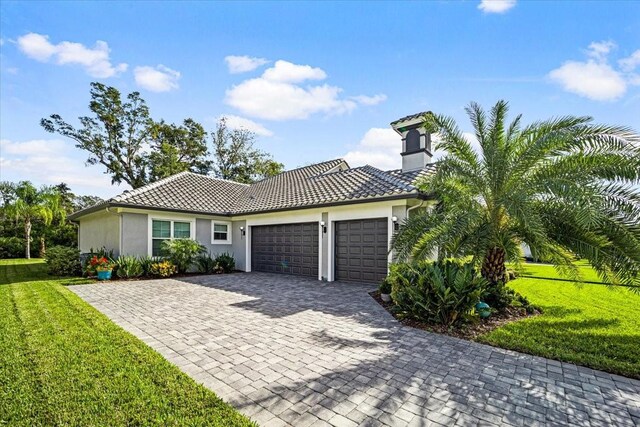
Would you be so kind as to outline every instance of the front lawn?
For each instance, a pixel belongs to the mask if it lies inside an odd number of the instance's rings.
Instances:
[[[521,277],[508,284],[544,310],[542,315],[507,324],[480,337],[479,341],[501,347],[591,367],[640,379],[640,294],[634,293],[623,287],[610,287],[600,284],[582,284],[578,286],[570,282],[554,280],[559,278],[552,266],[536,264],[525,264],[525,275],[534,277]],[[600,281],[594,271],[585,265],[581,267],[583,280]]]
[[[41,260],[0,260],[0,425],[22,426],[59,425],[104,425],[115,426],[148,425],[249,426],[253,424],[209,390],[198,384],[142,342],[119,327],[62,285],[80,283],[83,279],[55,279],[48,277]]]

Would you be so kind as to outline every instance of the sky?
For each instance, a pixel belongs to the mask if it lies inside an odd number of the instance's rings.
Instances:
[[[464,110],[471,100],[489,108],[501,98],[509,101],[512,115],[523,114],[524,123],[565,115],[586,115],[601,123],[624,125],[640,131],[640,2],[461,1],[401,2],[149,2],[18,2],[0,1],[0,180],[30,180],[39,186],[66,182],[75,193],[111,197],[129,188],[125,185],[112,186],[102,166],[85,166],[87,155],[70,140],[45,131],[39,124],[40,119],[55,113],[77,126],[79,116],[89,115],[89,84],[95,80],[117,88],[125,95],[138,90],[147,102],[153,119],[177,123],[191,117],[212,131],[220,117],[226,116],[230,125],[256,131],[259,148],[268,152],[288,169],[342,157],[352,166],[370,164],[385,170],[401,167],[401,141],[388,124],[397,118],[427,110],[452,116],[466,133],[472,130]]]

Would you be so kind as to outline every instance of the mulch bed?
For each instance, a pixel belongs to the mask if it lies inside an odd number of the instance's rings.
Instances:
[[[448,327],[443,325],[427,323],[412,319],[404,319],[399,317],[392,309],[394,305],[391,301],[389,303],[382,301],[379,290],[369,293],[373,298],[403,325],[432,332],[469,340],[475,340],[480,336],[485,334],[508,323],[541,314],[537,312],[529,315],[524,309],[512,308],[507,309],[505,313],[493,313],[488,319],[480,319],[475,323],[470,323],[457,327]]]

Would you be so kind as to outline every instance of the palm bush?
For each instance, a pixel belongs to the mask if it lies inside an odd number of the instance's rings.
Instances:
[[[398,259],[423,259],[438,251],[439,256],[472,256],[486,279],[493,285],[506,282],[505,261],[519,262],[522,243],[528,244],[535,259],[549,260],[565,275],[578,280],[578,271],[574,264],[576,258],[587,259],[607,283],[622,283],[640,292],[640,136],[628,127],[597,125],[588,117],[561,117],[522,126],[520,115],[507,125],[508,104],[500,100],[488,114],[474,102],[467,109],[480,147],[477,153],[451,117],[428,113],[425,117],[424,126],[440,139],[435,148],[445,150],[445,156],[438,164],[437,171],[418,185],[421,191],[433,196],[438,201],[433,208],[412,214],[402,225],[392,244]]]
[[[119,278],[124,278],[126,279],[140,277],[144,272],[142,263],[138,257],[134,256],[121,256],[116,259],[115,264],[116,273]]]
[[[215,261],[217,271],[225,274],[234,272],[235,266],[235,261],[234,257],[229,253],[225,252],[216,256]]]
[[[465,263],[454,260],[444,260],[436,262],[422,262],[392,264],[389,276],[387,280],[391,285],[391,295],[398,312],[405,316],[419,320],[450,326],[462,322],[472,315],[475,306],[480,300],[486,287],[486,280],[479,276],[471,263]]]
[[[216,262],[214,258],[212,258],[211,254],[201,254],[196,257],[195,263],[198,269],[198,272],[208,274],[214,273],[216,268]]]

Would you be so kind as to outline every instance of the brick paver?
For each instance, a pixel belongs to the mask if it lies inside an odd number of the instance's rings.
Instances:
[[[69,287],[77,294],[125,329],[134,334],[188,374],[260,424],[266,426],[336,426],[523,425],[629,426],[640,425],[640,381],[538,357],[531,356],[405,327],[397,322],[367,294],[373,286],[339,283],[326,283],[289,276],[249,273],[179,279],[96,284]]]

